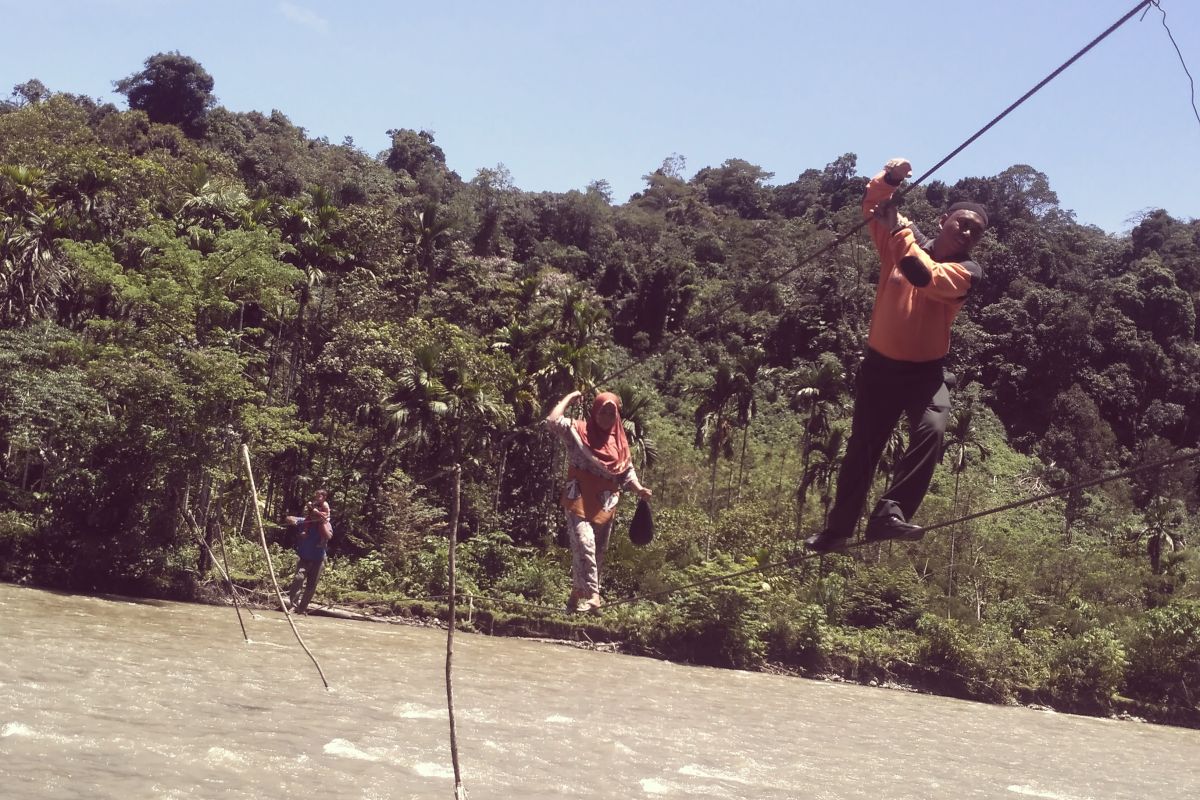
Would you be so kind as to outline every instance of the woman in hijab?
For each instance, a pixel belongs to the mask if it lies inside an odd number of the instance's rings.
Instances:
[[[574,420],[564,415],[568,407],[579,400],[581,393],[577,391],[566,395],[550,412],[545,421],[548,428],[562,440],[567,449],[570,465],[559,503],[564,510],[572,555],[572,591],[566,607],[572,612],[596,612],[602,604],[599,574],[621,490],[627,487],[643,498],[649,498],[652,492],[640,483],[633,467],[629,447],[620,416],[620,398],[609,391],[597,394],[587,419]]]

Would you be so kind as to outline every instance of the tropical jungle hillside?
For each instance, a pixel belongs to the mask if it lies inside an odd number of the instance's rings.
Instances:
[[[801,260],[859,222],[863,186],[880,165],[859,165],[854,154],[811,154],[815,167],[782,179],[736,156],[693,172],[678,154],[648,167],[642,192],[614,199],[604,180],[564,193],[519,190],[501,164],[465,178],[450,170],[433,134],[397,126],[382,154],[309,136],[279,111],[236,113],[217,104],[213,78],[193,58],[162,52],[115,84],[129,108],[49,89],[36,79],[17,84],[0,117],[0,578],[68,589],[187,598],[220,583],[210,550],[225,536],[235,581],[267,587],[240,449],[248,445],[277,564],[294,559],[283,522],[319,485],[329,489],[336,534],[317,599],[436,604],[444,592],[454,465],[462,465],[459,587],[478,597],[473,625],[503,627],[534,607],[561,607],[570,583],[557,500],[564,455],[538,422],[572,389],[618,391],[641,479],[654,490],[655,541],[638,549],[620,532],[607,554],[606,596],[661,593],[576,624],[646,653],[700,663],[907,682],[969,697],[1186,721],[1200,719],[1200,564],[1194,556],[1197,467],[1191,459],[932,531],[921,542],[879,544],[770,571],[718,578],[792,556],[827,514],[849,423],[853,380],[864,342],[879,265],[865,232],[794,270]],[[959,378],[945,454],[918,519],[929,526],[1173,456],[1200,445],[1200,224],[1148,209],[1127,235],[1111,236],[1060,207],[1047,174],[1019,163],[998,174],[916,187],[903,211],[930,233],[946,205],[966,198],[986,204],[993,222],[975,256],[988,275],[956,323],[949,367]],[[881,487],[904,441],[896,436],[877,476]]]

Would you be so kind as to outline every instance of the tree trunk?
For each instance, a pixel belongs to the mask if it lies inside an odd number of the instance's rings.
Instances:
[[[457,529],[459,521],[460,505],[461,465],[456,465],[449,531],[448,570],[448,590],[449,598],[447,644],[445,667],[446,690],[450,733],[450,743],[456,798],[465,798],[466,794],[462,781],[458,755],[452,669],[453,661],[453,642],[456,623],[456,557]]]
[[[947,619],[951,617],[951,600],[954,596],[955,574],[955,554],[957,534],[956,529],[951,529],[947,589]],[[953,502],[953,513],[957,515],[961,472],[956,470],[955,475]]]
[[[738,475],[737,488],[735,496],[735,501],[740,499],[740,493],[744,480],[744,470],[749,430],[750,425],[748,423],[743,434],[743,440],[740,454]]]

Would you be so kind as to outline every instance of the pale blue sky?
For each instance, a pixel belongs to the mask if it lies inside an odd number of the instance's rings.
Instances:
[[[431,129],[452,167],[468,180],[481,168],[504,163],[521,189],[563,191],[608,179],[618,203],[643,186],[642,177],[675,152],[687,158],[687,174],[733,157],[759,164],[781,184],[848,151],[858,154],[860,172],[869,173],[892,155],[907,155],[919,175],[1134,6],[1136,0],[823,1],[609,0],[332,1],[312,0],[0,0],[6,46],[0,49],[0,91],[35,76],[51,88],[125,103],[111,92],[113,81],[137,71],[153,53],[176,49],[198,60],[213,75],[218,102],[235,111],[279,109],[311,134],[339,142],[348,135],[372,155],[387,147],[387,128]],[[1191,109],[1189,82],[1153,7],[1141,22],[1134,18],[934,176],[948,182],[1025,162],[1046,173],[1064,208],[1076,210],[1079,220],[1119,233],[1139,211],[1158,206],[1183,219],[1200,217],[1200,126]],[[1200,4],[1194,0],[1161,0],[1169,24],[1194,76],[1200,80]]]

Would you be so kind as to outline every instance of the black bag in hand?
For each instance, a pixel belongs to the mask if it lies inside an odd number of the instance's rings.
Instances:
[[[644,499],[639,499],[637,506],[630,525],[629,534],[631,542],[638,546],[645,546],[652,541],[654,534],[654,524],[649,503]]]

